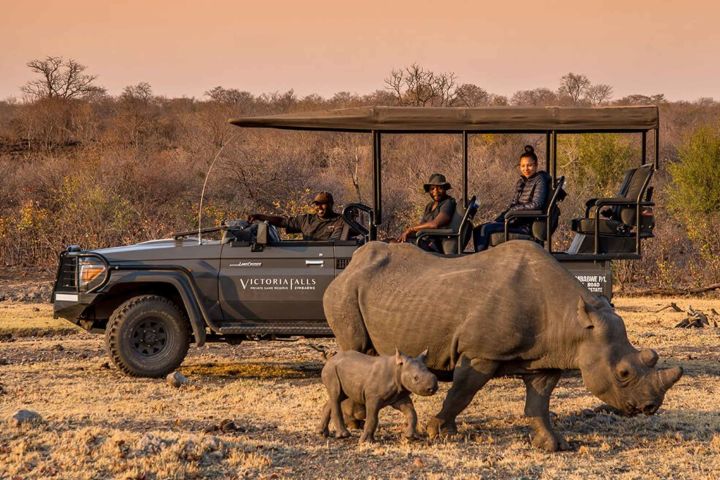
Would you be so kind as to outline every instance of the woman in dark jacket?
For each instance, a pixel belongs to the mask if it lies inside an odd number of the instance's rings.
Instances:
[[[522,210],[544,210],[548,199],[548,194],[550,187],[550,175],[544,171],[538,171],[538,160],[533,147],[528,145],[524,147],[524,152],[521,156],[519,165],[521,177],[516,184],[514,196],[508,208],[497,217],[494,222],[486,223],[476,228],[473,232],[476,252],[487,249],[491,234],[498,232],[504,232],[505,226],[505,216],[508,212]],[[515,219],[509,226],[509,232],[525,234],[529,234],[533,219]]]

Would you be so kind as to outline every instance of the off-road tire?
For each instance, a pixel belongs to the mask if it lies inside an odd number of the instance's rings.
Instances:
[[[153,295],[144,295],[131,298],[119,306],[110,317],[105,333],[106,349],[113,363],[126,374],[139,377],[161,377],[173,371],[181,364],[187,353],[191,335],[188,321],[184,313],[171,301],[164,297]],[[146,342],[149,330],[149,343]]]

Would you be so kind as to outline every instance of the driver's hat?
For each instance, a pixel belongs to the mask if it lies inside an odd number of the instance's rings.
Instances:
[[[315,204],[334,204],[334,200],[332,194],[328,192],[318,192],[314,197],[312,203]]]

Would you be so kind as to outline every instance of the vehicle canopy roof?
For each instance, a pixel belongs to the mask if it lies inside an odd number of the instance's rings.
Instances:
[[[457,132],[540,132],[642,132],[659,128],[658,106],[561,107],[401,107],[375,106],[319,111],[236,118],[229,120],[232,124],[243,127],[354,132],[399,132],[403,133],[422,132],[452,133]]]

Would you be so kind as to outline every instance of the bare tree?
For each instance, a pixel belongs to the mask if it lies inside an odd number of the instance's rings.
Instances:
[[[218,86],[204,93],[213,101],[229,105],[248,105],[254,103],[255,97],[250,92],[237,90],[238,89],[226,89],[220,86]]]
[[[26,64],[35,73],[39,74],[41,78],[29,81],[21,88],[24,93],[35,100],[46,98],[57,98],[68,99],[79,98],[96,95],[105,92],[104,88],[94,85],[97,76],[83,73],[87,68],[72,59],[66,60],[62,57],[49,56],[44,59],[35,59]]]
[[[508,104],[508,100],[506,96],[502,95],[495,94],[491,94],[490,99],[490,105],[495,106],[507,106]]]
[[[456,97],[456,75],[452,73],[436,73],[426,69],[417,64],[413,64],[403,69],[392,70],[390,76],[384,80],[386,88],[393,96],[397,104],[413,106],[446,106],[452,104]]]
[[[487,91],[476,85],[472,84],[463,84],[456,89],[455,94],[456,98],[455,99],[454,105],[459,106],[474,107],[488,105],[490,102],[490,95]]]
[[[658,94],[649,96],[641,94],[634,94],[622,98],[613,103],[620,105],[646,105],[666,103],[667,101],[665,98],[664,94]]]
[[[589,80],[585,75],[579,74],[575,74],[571,72],[565,75],[561,79],[561,84],[558,90],[558,96],[567,98],[573,104],[580,104],[584,98],[587,91],[591,84]]]
[[[612,96],[613,89],[610,85],[604,84],[596,84],[588,87],[585,94],[585,98],[593,105],[602,105],[608,103]]]
[[[538,88],[531,90],[521,90],[516,92],[511,99],[511,104],[521,106],[542,106],[553,105],[558,102],[558,97],[556,93],[546,88]]]
[[[153,97],[152,88],[150,84],[146,82],[141,82],[136,85],[132,85],[126,86],[121,94],[119,99],[128,101],[131,100],[136,101],[149,102]]]

